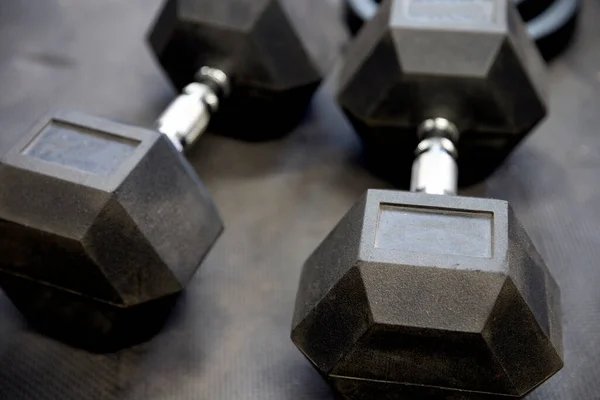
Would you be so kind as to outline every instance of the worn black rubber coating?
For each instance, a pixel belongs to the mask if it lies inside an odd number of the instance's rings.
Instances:
[[[187,284],[221,233],[223,225],[211,198],[191,167],[165,136],[157,132],[71,112],[58,112],[42,120],[14,147],[0,159],[0,180],[3,184],[0,202],[0,285],[33,327],[72,345],[95,351],[112,351],[147,339],[160,328],[179,294]]]
[[[516,2],[521,17],[526,21],[531,34],[545,60],[550,61],[559,55],[568,48],[575,34],[581,5],[580,0],[523,0]],[[371,18],[368,10],[378,6],[381,0],[345,0],[343,12],[345,22],[351,34],[356,35],[363,25],[365,20]],[[544,29],[539,29],[542,25]]]
[[[300,350],[345,399],[402,399],[407,398],[450,399],[494,399],[523,397],[563,367],[563,353],[560,290],[543,260],[506,201],[379,190],[369,190],[342,219],[304,264],[296,300],[291,337]]]
[[[148,38],[151,48],[174,85],[180,90],[194,79],[198,70],[204,66],[220,69],[227,73],[232,83],[231,95],[223,101],[217,114],[211,119],[210,131],[250,141],[257,141],[278,138],[300,123],[322,78],[319,68],[308,53],[300,35],[292,24],[287,10],[280,0],[168,0],[151,28]]]

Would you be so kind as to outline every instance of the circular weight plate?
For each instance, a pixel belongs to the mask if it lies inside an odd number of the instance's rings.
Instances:
[[[562,52],[568,45],[574,33],[581,4],[579,0],[515,0],[522,17],[526,21],[529,33],[534,39],[544,58],[548,61]],[[354,35],[359,31],[363,23],[374,15],[381,0],[345,0],[345,19],[350,32]]]

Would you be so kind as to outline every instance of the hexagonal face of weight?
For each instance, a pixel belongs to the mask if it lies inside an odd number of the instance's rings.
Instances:
[[[559,290],[549,271],[505,201],[371,190],[354,206],[305,263],[298,292],[292,330],[292,340],[321,373],[325,375],[337,390],[350,399],[376,393],[391,399],[411,394],[448,398],[460,395],[523,396],[563,367]]]
[[[396,159],[410,158],[416,143],[416,127],[427,118],[444,117],[454,122],[462,132],[458,147],[461,165],[468,172],[460,181],[472,183],[488,175],[516,144],[544,117],[546,110],[543,63],[535,46],[527,36],[519,16],[510,0],[448,1],[392,0],[385,3],[348,50],[338,89],[338,101],[363,139],[372,159],[388,165],[376,169],[398,171]],[[468,152],[498,153],[497,157],[470,156]],[[469,175],[469,169],[486,172]],[[386,153],[390,148],[395,150],[393,155]],[[407,183],[404,175],[402,182]]]
[[[110,316],[148,308],[143,304],[158,304],[160,299],[173,297],[186,285],[222,231],[222,222],[206,190],[189,165],[164,137],[158,133],[76,113],[57,113],[39,124],[0,160],[0,177],[5,188],[0,195],[0,272],[3,288],[34,325],[39,325],[36,316],[69,322],[64,316],[64,304],[78,302],[85,305],[91,315],[98,309],[110,310]],[[147,318],[154,318],[152,311],[146,313]],[[14,291],[13,283],[23,289]],[[40,298],[44,292],[53,295]],[[72,330],[83,329],[74,325]]]
[[[248,140],[267,139],[282,134],[294,126],[303,115],[312,95],[321,81],[320,71],[307,52],[299,34],[295,30],[286,9],[279,0],[168,0],[151,30],[149,40],[154,52],[175,86],[180,89],[195,79],[196,74],[202,66],[218,68],[226,72],[233,82],[233,90],[211,122],[213,129]]]

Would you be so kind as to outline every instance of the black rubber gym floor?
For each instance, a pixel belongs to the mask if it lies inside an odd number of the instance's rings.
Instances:
[[[366,189],[391,187],[369,173],[359,161],[359,141],[331,99],[331,80],[320,92],[305,123],[285,139],[267,143],[252,144],[209,135],[190,153],[190,160],[211,191],[223,217],[226,230],[186,292],[164,330],[148,343],[110,355],[91,354],[46,338],[28,328],[6,297],[0,295],[0,399],[93,399],[333,400],[330,390],[289,339],[294,300],[303,261]],[[600,399],[599,367],[600,363],[600,267],[600,119],[598,104],[600,100],[600,49],[597,45],[599,3],[587,0],[574,46],[550,65],[550,116],[524,142],[486,183],[461,193],[509,199],[563,290],[565,369],[528,397],[534,399]],[[5,1],[0,7],[0,151],[8,150],[36,119],[53,109],[74,109],[123,122],[148,126],[174,94],[143,41],[160,0],[131,0],[126,2],[82,0]],[[311,15],[304,21],[326,29],[331,43],[341,43],[345,35],[341,20],[333,9],[331,15]],[[289,0],[302,12],[311,3]]]

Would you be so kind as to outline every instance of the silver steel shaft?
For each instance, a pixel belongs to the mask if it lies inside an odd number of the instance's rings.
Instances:
[[[418,134],[421,141],[418,145],[415,154],[415,159],[413,163],[411,181],[411,191],[442,195],[454,195],[457,191],[458,169],[456,160],[458,156],[454,143],[459,139],[459,131],[453,123],[443,118],[425,120],[419,128]]]
[[[206,67],[202,67],[198,74],[199,82],[194,82],[187,85],[179,96],[173,100],[157,120],[156,129],[169,138],[177,150],[181,152],[191,145],[205,132],[211,117],[219,109],[220,97],[229,94],[229,82],[225,73],[217,69]],[[220,87],[220,93],[216,93],[208,81]]]

